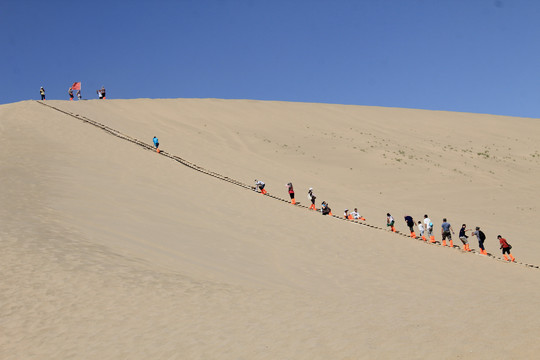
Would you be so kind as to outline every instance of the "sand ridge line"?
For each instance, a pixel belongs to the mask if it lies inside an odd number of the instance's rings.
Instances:
[[[92,125],[103,130],[109,134],[138,145],[147,150],[155,152],[154,146],[137,139],[124,134],[117,130],[84,116],[63,110],[38,100],[37,103],[57,111],[81,121]],[[238,180],[213,172],[177,156],[162,150],[157,154],[167,157],[192,169],[249,190],[256,191],[254,187],[246,184]],[[366,222],[362,222],[354,220],[350,220],[338,215],[330,215],[330,217],[356,224],[370,227],[378,230],[387,231],[383,228],[372,225]],[[425,241],[418,236],[414,237],[402,232],[396,231],[395,234],[421,241],[427,245],[441,246],[441,243],[437,241],[433,243]],[[289,200],[267,193],[262,195],[290,204]],[[513,264],[522,265],[528,268],[540,269],[540,265],[528,264],[520,262],[515,262]],[[507,263],[509,262],[488,252],[487,257],[499,261]],[[482,255],[478,252],[473,250],[465,253],[470,253],[476,255]],[[295,206],[308,209],[307,205],[295,204]],[[458,247],[453,247],[461,252],[465,252]]]

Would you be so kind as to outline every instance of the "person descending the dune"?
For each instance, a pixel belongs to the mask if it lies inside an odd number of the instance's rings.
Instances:
[[[70,102],[71,100],[72,102],[74,97],[72,88],[70,87],[68,91],[68,94],[70,98]]]
[[[286,185],[289,195],[291,199],[291,204],[296,204],[295,197],[295,195],[292,183],[290,182],[286,184]]]
[[[510,261],[514,262],[516,261],[512,254],[511,255],[510,251],[512,247],[510,244],[508,244],[507,240],[500,235],[498,235],[497,238],[499,239],[500,245],[500,249],[502,249],[502,254],[506,261]],[[510,259],[506,256],[507,253],[510,258]]]
[[[415,232],[414,231],[414,225],[415,225],[414,221],[412,217],[408,215],[407,214],[404,218],[406,222],[406,223],[410,230],[410,234],[411,238],[415,238],[416,236]]]
[[[40,92],[41,100],[45,100],[45,91],[43,87],[40,87]]]
[[[159,146],[159,141],[157,137],[155,135],[153,138],[153,142],[156,149],[156,152],[160,153]]]
[[[441,226],[442,244],[442,246],[446,246],[446,239],[450,240],[449,241],[449,247],[453,247],[453,242],[451,234],[455,234],[452,228],[450,223],[448,223],[446,218],[443,218],[443,222]]]
[[[328,215],[332,216],[331,209],[328,204],[324,200],[321,205],[321,209],[322,215]]]
[[[267,191],[263,188],[265,187],[265,183],[256,179],[255,180],[255,185],[254,189],[258,192],[260,191],[261,194],[267,194]]]
[[[394,232],[396,231],[394,226],[395,222],[394,218],[392,217],[390,213],[387,213],[387,227],[390,227],[391,231]]]
[[[470,231],[470,229],[466,229],[466,224],[462,224],[462,226],[459,233],[459,239],[462,241],[463,245],[463,251],[471,251],[469,246],[468,237],[466,234],[467,231]]]
[[[353,218],[352,214],[349,214],[348,211],[350,210],[346,209],[344,211],[344,218],[347,219],[352,220]]]
[[[476,231],[471,234],[475,236],[476,236],[478,240],[480,251],[481,254],[486,255],[487,255],[487,251],[485,250],[484,243],[486,236],[480,229],[481,228],[477,226],[476,229]]]
[[[313,192],[313,188],[309,188],[307,197],[311,202],[310,209],[313,210],[317,210],[315,204],[316,197]]]

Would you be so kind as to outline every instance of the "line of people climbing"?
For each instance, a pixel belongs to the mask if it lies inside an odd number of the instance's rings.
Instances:
[[[414,228],[416,226],[419,231],[419,238],[425,241],[436,242],[433,232],[433,223],[426,213],[423,220],[416,223],[411,215],[405,215],[404,220],[410,231],[411,238],[417,238]],[[466,224],[463,224],[459,232],[459,238],[463,245],[462,251],[471,252],[467,232],[472,231],[471,236],[476,236],[481,254],[488,255],[484,245],[486,236],[479,226],[475,226],[475,231],[467,228]],[[454,247],[452,236],[455,233],[451,225],[446,218],[443,218],[441,229],[442,246]],[[512,247],[505,238],[498,234],[497,238],[499,242],[503,257],[507,261],[515,262],[516,260],[510,251]],[[350,214],[347,208],[344,212],[344,218],[350,220],[361,220],[365,221],[365,218],[359,214],[357,208]],[[309,209],[317,211],[315,203],[316,196],[313,191],[313,188],[309,188],[307,196],[311,203]],[[254,190],[263,194],[267,194],[267,190],[265,190],[265,182],[255,179],[255,183]],[[386,224],[392,232],[396,232],[395,225],[395,220],[390,213],[387,213]],[[333,215],[329,205],[326,201],[322,201],[320,210],[323,215]],[[296,205],[294,188],[290,181],[286,186],[291,200],[291,204]]]
[[[418,220],[418,226],[422,240],[427,241],[425,234],[426,229],[431,242],[434,243],[435,239],[433,233],[433,224],[426,213],[424,216],[424,224]],[[448,246],[453,247],[453,243],[451,234],[455,234],[450,224],[445,217],[441,226],[442,245],[446,247],[446,239],[450,240]],[[500,234],[496,237],[499,241],[503,256],[505,260],[515,262],[516,260],[511,253],[512,246]],[[477,225],[475,230],[471,235],[477,237],[482,254],[488,255],[483,244],[486,239],[485,235]],[[468,236],[465,234],[471,229],[466,229],[466,224],[463,224],[459,235],[464,247],[463,251],[471,251],[468,242]],[[348,209],[345,209],[344,216],[347,220],[366,220],[358,212],[356,207],[351,214],[348,214]],[[415,222],[411,216],[407,215],[404,218],[411,232],[411,237],[417,238],[414,229]],[[253,189],[263,194],[267,194],[264,182],[256,179]],[[317,211],[315,203],[316,197],[313,192],[313,188],[309,188],[308,193],[308,198],[311,202],[309,209]],[[390,227],[391,231],[396,232],[395,227],[395,221],[391,214],[387,212],[387,227]],[[320,210],[323,215],[333,215],[327,202],[323,201]],[[288,183],[287,185],[292,204],[296,204],[294,189],[292,183]],[[153,141],[157,153],[160,153],[158,137],[154,136]],[[43,101],[45,99],[45,90],[41,86],[40,93]]]
[[[411,215],[405,215],[404,218],[406,224],[409,228],[411,238],[416,238],[416,234],[413,227],[416,225],[419,231],[419,235],[422,240],[427,241],[426,234],[431,243],[435,243],[435,237],[433,234],[433,223],[426,213],[423,222],[418,220],[417,225]],[[446,218],[443,218],[441,226],[441,230],[442,246],[454,247],[452,236],[455,233],[451,225]],[[505,260],[515,262],[515,258],[510,251],[512,247],[501,235],[496,236],[499,241],[501,251]],[[486,236],[479,226],[475,226],[475,231],[471,232],[471,236],[476,236],[477,238],[481,254],[487,255],[484,243]],[[467,224],[463,224],[459,232],[459,239],[461,240],[463,247],[463,251],[471,252],[467,233],[473,229],[467,229]],[[387,213],[387,227],[389,227],[391,231],[396,232],[395,226],[395,220],[390,213]]]
[[[419,231],[419,237],[424,241],[436,242],[433,232],[434,226],[430,218],[425,213],[423,221],[415,222],[412,216],[405,214],[404,219],[410,231],[411,238],[417,238],[414,228],[416,226]],[[444,217],[441,227],[442,246],[447,246],[448,239],[448,246],[452,248],[454,247],[452,236],[455,233],[451,225]],[[510,251],[512,247],[500,234],[496,237],[499,241],[503,256],[505,260],[515,262],[516,260]],[[473,230],[467,228],[466,224],[463,224],[459,233],[459,238],[463,245],[462,251],[471,252],[467,232]],[[486,236],[480,227],[476,226],[475,231],[470,234],[477,237],[481,255],[488,255],[484,245]],[[344,210],[344,218],[348,220],[358,220],[365,221],[366,219],[360,215],[357,208],[350,214],[348,209]],[[307,196],[311,203],[309,207],[310,210],[318,211],[315,202],[317,197],[314,193],[313,188],[309,187]],[[285,185],[290,198],[291,204],[296,205],[294,185],[290,182]],[[255,179],[255,183],[254,190],[264,195],[268,194],[263,181]],[[393,232],[396,232],[395,225],[395,220],[391,214],[387,212],[386,223],[387,227]],[[320,211],[324,215],[333,215],[330,206],[326,201],[322,201]],[[158,137],[154,136],[153,143],[157,152],[160,153]]]

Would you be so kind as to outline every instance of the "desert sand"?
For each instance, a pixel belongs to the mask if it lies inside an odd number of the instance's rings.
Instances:
[[[65,114],[32,100],[0,106],[0,269],[0,359],[534,359],[538,357],[540,332],[540,245],[537,239],[536,219],[539,213],[540,127],[539,119],[389,108],[262,101],[205,99],[45,101]],[[404,214],[419,220],[427,213],[433,221],[438,242],[442,218],[447,217],[456,232],[454,245],[461,245],[456,235],[462,223],[483,228],[490,257],[435,245],[389,232],[385,225],[387,211],[395,217],[399,232],[407,232]],[[286,183],[293,182],[299,207],[189,168],[165,155],[178,157],[251,187],[255,178],[265,181],[269,194],[287,200]],[[337,216],[357,206],[369,226],[325,216],[305,208],[308,188],[313,186],[318,206],[325,199]],[[158,136],[162,155],[79,120],[90,119],[149,145]],[[517,263],[503,263],[496,235],[500,234],[512,244]],[[478,249],[478,243],[470,237],[471,248]]]

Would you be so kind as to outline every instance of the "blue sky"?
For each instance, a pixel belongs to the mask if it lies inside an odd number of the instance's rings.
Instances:
[[[0,104],[39,98],[39,86],[45,86],[48,99],[67,99],[67,90],[74,81],[81,81],[83,98],[97,98],[96,90],[103,85],[107,88],[107,98],[211,98],[275,100],[398,107],[482,113],[540,118],[539,76],[540,72],[540,0],[257,0],[97,1],[47,1],[5,0],[0,3],[1,85]]]

